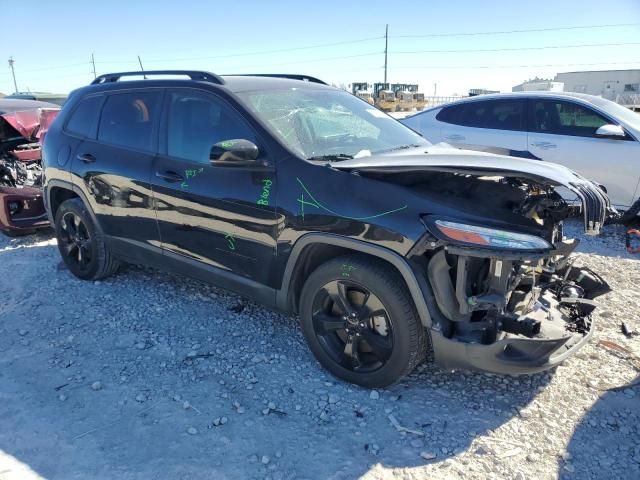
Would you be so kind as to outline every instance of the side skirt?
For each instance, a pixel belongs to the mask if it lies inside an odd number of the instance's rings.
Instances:
[[[164,251],[158,247],[119,237],[108,237],[107,242],[109,247],[116,256],[128,262],[153,267],[157,269],[190,277],[243,296],[262,304],[271,309],[275,309],[276,290],[247,278],[235,274],[229,271],[205,264],[196,260],[171,252]]]

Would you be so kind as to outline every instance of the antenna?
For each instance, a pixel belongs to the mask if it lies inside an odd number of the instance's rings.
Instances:
[[[94,56],[93,52],[91,55],[92,71],[93,75],[94,73],[94,80],[97,77],[96,72]]]
[[[143,67],[140,56],[138,55],[137,57],[138,59],[141,71],[144,72],[144,68]],[[143,78],[146,79],[147,79],[146,75],[143,75]]]
[[[12,74],[14,85],[15,90],[16,94],[18,92],[18,88],[15,75],[14,64],[15,62],[12,56],[11,56],[8,61],[8,63],[12,72]]]

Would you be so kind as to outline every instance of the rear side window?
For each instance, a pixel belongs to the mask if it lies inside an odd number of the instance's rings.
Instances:
[[[138,150],[151,151],[153,129],[158,117],[160,104],[160,92],[141,92],[120,93],[108,96],[102,111],[98,133],[99,141]]]
[[[93,134],[98,118],[100,112],[100,108],[104,99],[102,95],[92,96],[80,101],[77,107],[73,112],[67,124],[66,129],[69,133],[83,137],[88,137]]]
[[[607,119],[591,109],[571,102],[548,100],[537,100],[532,103],[532,117],[531,122],[533,126],[533,131],[543,133],[574,136],[595,137],[595,133],[598,128],[604,125],[611,123]]]
[[[457,123],[464,126],[479,128],[517,131],[523,130],[524,108],[525,103],[521,100],[510,100],[477,101],[466,103],[462,114]]]
[[[452,106],[445,107],[436,115],[436,119],[445,123],[458,124],[458,120],[463,109],[463,105],[454,105]]]

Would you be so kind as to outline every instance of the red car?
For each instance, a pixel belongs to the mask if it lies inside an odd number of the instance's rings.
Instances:
[[[0,230],[9,235],[27,234],[49,225],[42,199],[42,189],[41,144],[48,127],[59,112],[60,106],[44,102],[24,100],[0,99]]]

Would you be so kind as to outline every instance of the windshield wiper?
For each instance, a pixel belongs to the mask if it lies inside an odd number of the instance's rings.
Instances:
[[[345,154],[339,153],[341,154],[329,154],[325,155],[313,156],[306,159],[312,161],[329,161],[329,162],[349,160],[354,158],[353,155]]]

